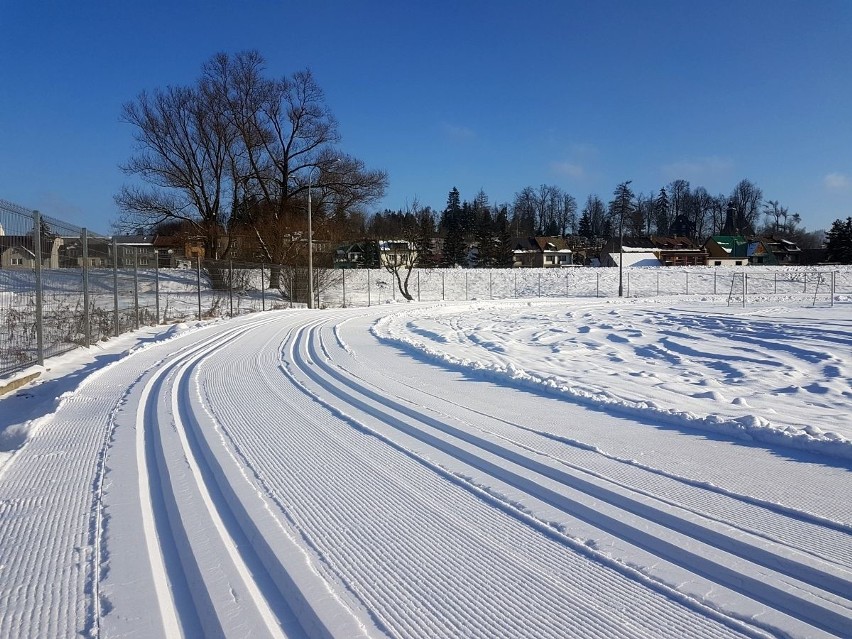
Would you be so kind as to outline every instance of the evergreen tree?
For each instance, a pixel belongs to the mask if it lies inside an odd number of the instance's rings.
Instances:
[[[582,237],[592,239],[594,236],[590,211],[584,210],[580,218],[578,229],[578,234]]]
[[[448,194],[447,205],[442,213],[440,225],[441,229],[446,232],[452,223],[458,223],[461,215],[461,205],[460,194],[457,188],[454,186]]]
[[[462,218],[463,216],[459,191],[454,186],[449,193],[446,207],[442,214],[441,229],[444,234],[444,244],[441,262],[441,266],[450,267],[458,265],[467,266],[467,251]]]
[[[831,228],[826,234],[826,239],[827,257],[829,261],[836,262],[843,264],[852,264],[852,217],[848,217],[845,221],[838,219],[834,221]]]
[[[511,231],[507,208],[503,207],[495,217],[496,236],[495,257],[496,261],[495,266],[499,268],[508,268],[512,267],[514,260]]]
[[[436,266],[436,257],[434,253],[435,221],[431,208],[428,206],[422,210],[417,212],[417,235],[415,241],[415,245],[417,253],[417,266],[421,268],[432,268]]]
[[[668,195],[665,188],[661,188],[660,192],[654,202],[654,218],[657,235],[667,235],[669,231],[669,213],[670,205]]]
[[[378,268],[380,265],[380,253],[378,241],[374,240],[368,240],[363,243],[364,249],[364,268]]]
[[[486,268],[495,266],[495,243],[493,219],[488,208],[486,208],[479,213],[479,221],[474,236],[477,248],[476,267]]]
[[[622,233],[625,228],[629,228],[629,221],[635,209],[634,194],[630,187],[631,181],[628,180],[619,184],[613,192],[614,198],[610,203],[610,219],[612,223],[612,230],[618,229],[618,233]]]

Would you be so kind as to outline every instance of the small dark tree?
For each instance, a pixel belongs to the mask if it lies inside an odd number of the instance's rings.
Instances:
[[[844,264],[852,264],[852,217],[847,217],[845,221],[839,219],[835,220],[826,235],[826,242],[827,256],[828,260]]]
[[[489,268],[495,266],[496,261],[496,245],[493,220],[489,210],[486,208],[479,213],[479,221],[474,236],[477,248],[476,266],[482,268]]]
[[[659,193],[654,202],[654,206],[653,211],[656,230],[657,234],[662,235],[667,235],[669,231],[669,213],[670,205],[668,195],[665,188],[661,188]]]
[[[417,225],[417,234],[415,242],[415,246],[418,258],[417,263],[418,267],[423,268],[432,268],[436,266],[437,262],[434,250],[435,226],[435,219],[433,214],[431,208],[427,206],[423,210],[419,211],[416,217]]]
[[[507,208],[504,206],[497,214],[495,222],[496,229],[495,266],[499,268],[507,268],[512,267],[514,260],[511,231]]]
[[[578,234],[583,237],[590,239],[595,236],[592,227],[591,217],[590,212],[584,210],[580,218],[578,229]]]

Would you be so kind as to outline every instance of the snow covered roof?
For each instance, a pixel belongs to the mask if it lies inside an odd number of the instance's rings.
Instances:
[[[610,256],[615,265],[618,266],[620,257],[623,257],[623,266],[648,267],[656,267],[661,266],[661,262],[654,253],[643,251],[629,251],[625,250],[620,256],[618,252],[611,253]]]

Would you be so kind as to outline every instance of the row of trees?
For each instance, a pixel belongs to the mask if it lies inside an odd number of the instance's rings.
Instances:
[[[686,180],[675,180],[655,194],[635,194],[628,181],[617,186],[608,203],[595,194],[589,195],[579,212],[576,199],[556,186],[526,187],[517,193],[512,204],[489,205],[488,197],[481,189],[471,201],[463,201],[457,187],[450,190],[445,208],[439,212],[417,205],[398,211],[386,210],[375,214],[366,222],[365,237],[406,239],[417,246],[422,266],[510,266],[512,262],[512,239],[516,237],[539,236],[572,236],[586,239],[592,246],[621,233],[627,236],[672,235],[687,237],[701,245],[708,236],[720,234],[781,235],[793,239],[802,247],[820,246],[822,232],[809,233],[802,227],[800,214],[789,211],[776,200],[764,200],[762,190],[745,178],[737,184],[729,195],[710,196],[704,187],[692,188]]]

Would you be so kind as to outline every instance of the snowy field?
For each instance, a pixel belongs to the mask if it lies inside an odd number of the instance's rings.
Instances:
[[[0,637],[623,637],[851,637],[852,617],[852,300],[847,294],[813,307],[768,296],[761,305],[736,306],[722,294],[630,299],[563,298],[381,305],[329,310],[286,309],[242,316],[232,320],[149,328],[50,360],[40,380],[0,399]]]

